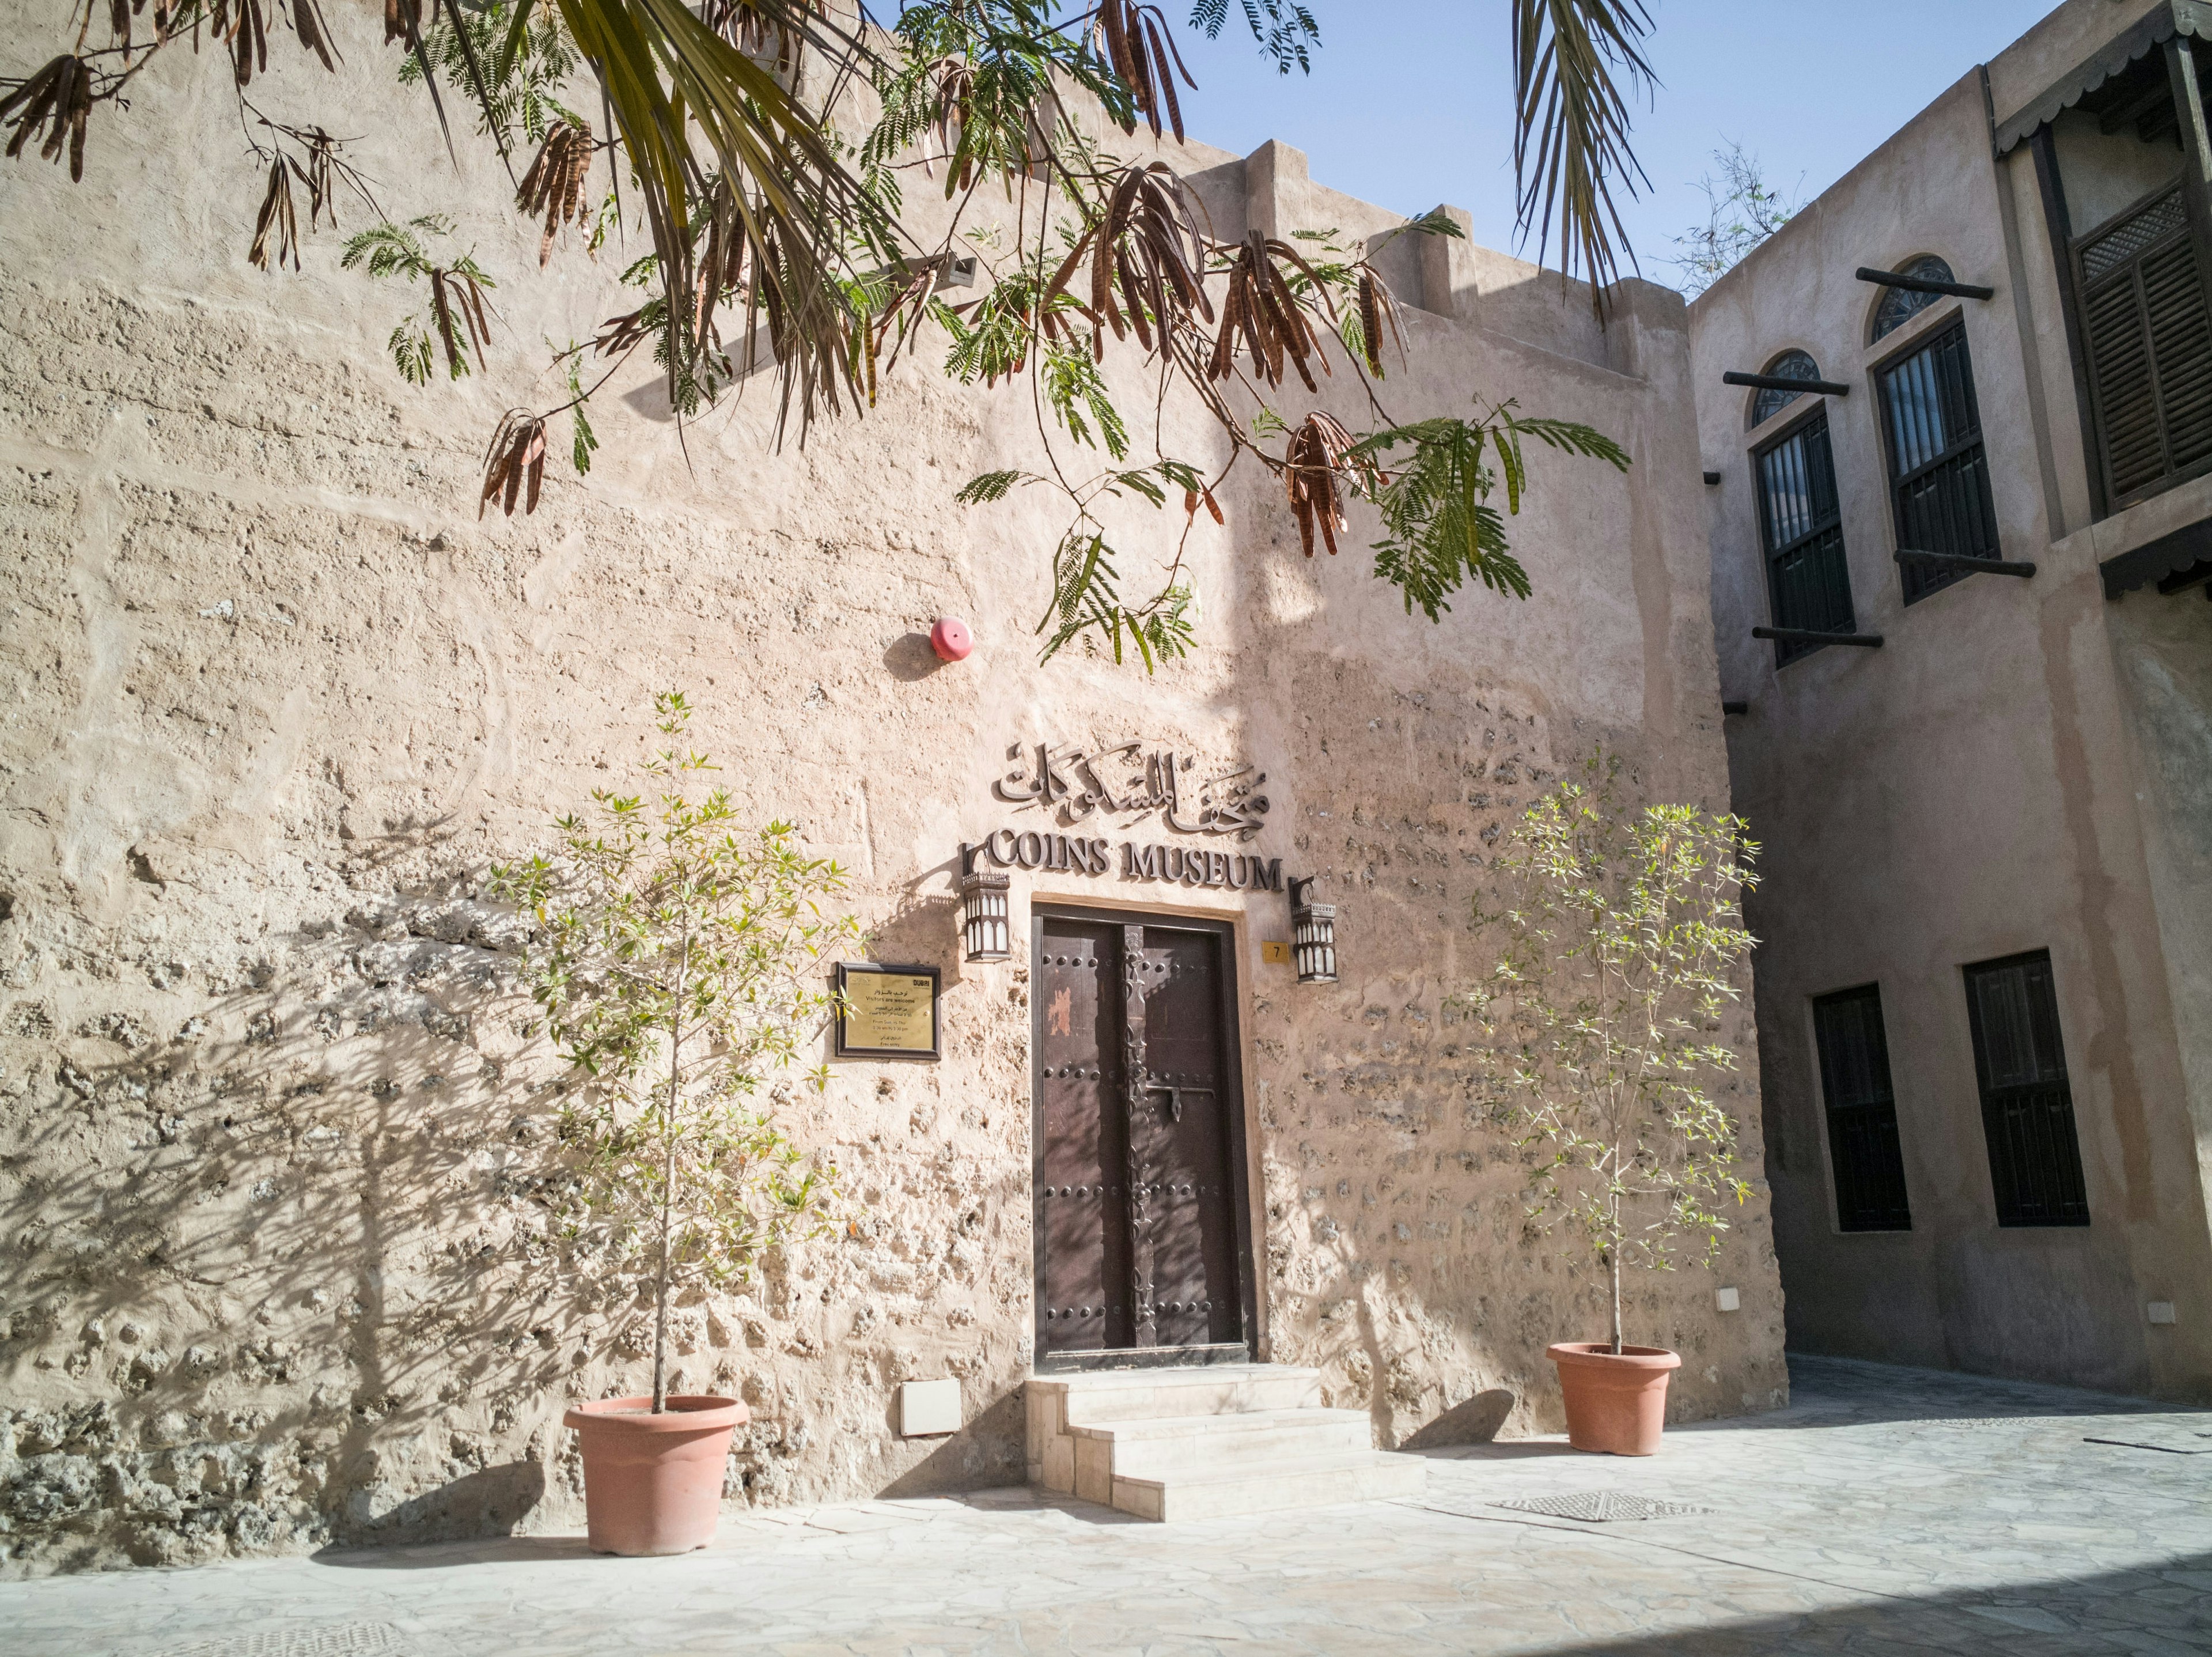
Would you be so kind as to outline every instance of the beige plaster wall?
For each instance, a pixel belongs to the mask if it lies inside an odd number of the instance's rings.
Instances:
[[[1600,1282],[1523,1231],[1522,1155],[1472,1106],[1468,1059],[1444,1002],[1487,959],[1468,920],[1484,856],[1534,792],[1602,738],[1653,794],[1727,805],[1680,302],[1630,283],[1610,334],[1528,265],[1459,250],[1409,296],[1410,366],[1387,389],[1408,418],[1496,395],[1600,425],[1635,452],[1632,475],[1541,454],[1516,539],[1538,584],[1527,604],[1470,593],[1440,627],[1408,616],[1352,551],[1307,563],[1276,492],[1246,466],[1192,539],[1204,648],[1153,677],[1078,649],[1040,668],[1032,637],[1060,521],[1036,500],[963,513],[951,491],[978,471],[1036,460],[1026,393],[967,393],[909,360],[873,412],[776,452],[759,395],[674,433],[649,366],[603,399],[600,459],[586,488],[555,466],[536,517],[474,516],[481,442],[503,407],[548,399],[537,341],[580,338],[626,301],[573,246],[538,274],[534,227],[489,210],[461,227],[501,285],[495,372],[416,392],[383,357],[404,295],[337,268],[337,237],[316,237],[302,275],[257,273],[244,260],[258,180],[223,77],[182,57],[148,71],[129,119],[135,143],[95,129],[84,186],[32,163],[0,168],[0,324],[12,370],[0,395],[9,588],[0,636],[0,1469],[9,1572],[578,1524],[578,1468],[557,1420],[564,1401],[642,1384],[644,1310],[586,1279],[526,1273],[508,1249],[532,1224],[556,1077],[511,994],[515,923],[482,898],[483,874],[639,754],[654,690],[683,686],[745,811],[788,815],[848,867],[879,958],[942,964],[946,1055],[938,1065],[842,1064],[825,1100],[793,1106],[795,1130],[835,1153],[862,1209],[857,1236],[775,1261],[750,1290],[692,1301],[679,1317],[679,1384],[738,1391],[755,1412],[731,1463],[731,1501],[775,1502],[1018,1483],[1032,1324],[1025,905],[1037,897],[1139,904],[1162,889],[1018,880],[1016,962],[969,967],[955,953],[957,847],[1017,817],[988,792],[1010,741],[1136,738],[1266,768],[1275,813],[1255,846],[1341,905],[1341,984],[1302,990],[1258,947],[1287,931],[1282,898],[1176,894],[1237,924],[1264,1349],[1324,1368],[1334,1402],[1373,1411],[1378,1443],[1467,1429],[1462,1404],[1519,1433],[1559,1424],[1544,1343],[1600,1327]],[[1633,1287],[1631,1335],[1685,1351],[1673,1407],[1686,1420],[1781,1402],[1781,1307],[1763,1196],[1738,1214],[1721,1263]],[[343,97],[395,219],[452,201],[450,168],[362,15],[345,11]],[[1255,164],[1195,147],[1188,155],[1221,235],[1254,220],[1373,235],[1389,216],[1310,183],[1293,149]],[[969,1425],[949,1441],[902,1442],[889,1416],[898,1380],[959,1376]],[[1180,519],[1135,510],[1116,523],[1133,587],[1164,561]],[[966,663],[939,665],[921,634],[943,614],[969,618],[981,643]],[[1174,402],[1162,417],[1169,452],[1214,460],[1218,437]],[[1745,1118],[1757,1090],[1748,1011],[1734,1027]],[[498,163],[465,146],[466,184],[495,209]],[[265,93],[305,115],[316,80],[288,74]]]
[[[1729,728],[1737,802],[1767,848],[1767,881],[1752,908],[1769,1157],[1793,1343],[1814,1349],[2199,1398],[2212,1395],[2212,1301],[2200,1150],[2205,1127],[2203,936],[2212,929],[2197,797],[2207,760],[2201,665],[2212,656],[2205,607],[2143,594],[2116,606],[2103,598],[2097,563],[2212,509],[2212,490],[2199,480],[2094,527],[2069,359],[2029,155],[1993,163],[1980,76],[1969,73],[1692,307],[1704,463],[1724,477],[1710,496],[1717,643],[1725,695],[1751,705]],[[1873,370],[1959,316],[1969,339],[2005,556],[2039,564],[2032,581],[1980,576],[1904,606]],[[2086,1228],[2010,1229],[1996,1226],[1960,972],[1966,964],[2041,947],[2051,951],[2094,1223]],[[1885,637],[1879,651],[1831,647],[1782,669],[1749,629],[1770,620],[1750,453],[1806,416],[1809,398],[1747,432],[1747,396],[1719,385],[1727,369],[1755,369],[1786,346],[1803,347],[1851,393],[1826,402],[1858,629]],[[1837,1229],[1810,1012],[1813,996],[1880,982],[1914,1226],[1909,1233],[1845,1235]],[[1945,257],[1960,281],[1994,287],[1990,302],[1942,300],[1878,344],[1869,342],[1879,289],[1851,277],[1928,252]],[[2089,49],[2061,44],[2049,70],[2002,58],[2023,101]],[[2176,1325],[2148,1325],[2150,1301],[2177,1303]],[[2042,27],[2079,22],[2084,0]]]

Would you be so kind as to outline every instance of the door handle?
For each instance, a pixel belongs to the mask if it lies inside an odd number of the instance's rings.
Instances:
[[[1147,1081],[1146,1091],[1151,1093],[1164,1093],[1167,1095],[1169,1115],[1171,1122],[1179,1123],[1182,1113],[1183,1096],[1186,1093],[1213,1096],[1218,1090],[1210,1087],[1188,1087],[1153,1083]]]

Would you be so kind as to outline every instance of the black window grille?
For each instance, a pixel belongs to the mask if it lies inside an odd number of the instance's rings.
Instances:
[[[2212,322],[2182,196],[2176,189],[2076,243],[2074,255],[2095,423],[2109,505],[2118,509],[2212,462]]]
[[[1899,546],[1903,548],[1993,559],[2000,553],[1992,495],[1964,323],[1960,321],[1877,375],[1887,428]],[[1966,571],[1910,560],[1901,566],[1905,600],[1908,604],[1960,578]]]
[[[1754,457],[1774,627],[1836,633],[1856,631],[1828,429],[1825,413],[1817,413],[1779,441],[1759,451]],[[1777,664],[1785,664],[1823,646],[1814,643],[1777,641]]]
[[[1798,349],[1782,352],[1761,371],[1766,375],[1811,381],[1820,378],[1818,364],[1810,355]],[[1797,399],[1803,393],[1771,387],[1760,387],[1753,397],[1748,425],[1755,428]]]
[[[2048,953],[2038,952],[1966,968],[1968,1009],[1998,1221],[2002,1226],[2087,1225],[2089,1215]]]
[[[1845,1232],[1910,1230],[1911,1215],[1899,1136],[1879,989],[1870,985],[1815,999],[1813,1006],[1839,1227]]]
[[[1902,288],[1886,288],[1875,312],[1872,332],[1875,341],[1884,338],[1945,295]],[[1895,273],[1921,280],[1951,283],[1955,280],[1951,267],[1941,257],[1923,256],[1898,268]]]

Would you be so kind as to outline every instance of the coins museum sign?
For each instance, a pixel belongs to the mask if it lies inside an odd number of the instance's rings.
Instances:
[[[1257,838],[1269,808],[1265,773],[1237,763],[1203,775],[1194,757],[1134,740],[1102,748],[1051,743],[1011,746],[1006,757],[1017,764],[992,783],[997,799],[1039,812],[1048,824],[1042,828],[1001,827],[963,850],[963,873],[993,866],[1237,890],[1283,891],[1282,860],[1232,849]],[[1175,835],[1200,839],[1146,844],[1113,841],[1086,831],[1115,818],[1126,831],[1149,820]]]

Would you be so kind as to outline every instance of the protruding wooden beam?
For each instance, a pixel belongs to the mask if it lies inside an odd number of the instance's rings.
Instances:
[[[1851,389],[1847,384],[1823,380],[1806,380],[1772,375],[1748,374],[1736,371],[1725,371],[1722,376],[1724,384],[1764,389],[1811,392],[1836,396],[1847,396]]]
[[[1754,626],[1751,632],[1753,638],[1790,643],[1832,643],[1863,648],[1880,649],[1885,642],[1881,635],[1840,634],[1802,629]]]
[[[2034,576],[2038,566],[2032,561],[2008,561],[1984,558],[1970,555],[1949,554],[1916,549],[1899,549],[1893,557],[1899,564],[1922,564],[1971,573],[1992,573],[2023,578]]]
[[[1857,279],[1875,284],[1919,292],[1986,301],[1993,297],[1995,290],[1991,287],[1923,278],[1861,266],[1855,273]]]

